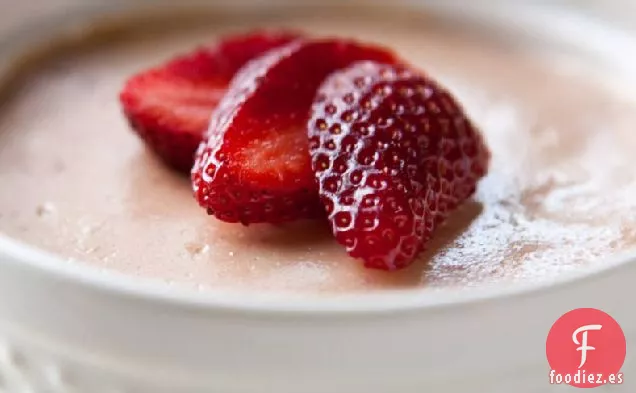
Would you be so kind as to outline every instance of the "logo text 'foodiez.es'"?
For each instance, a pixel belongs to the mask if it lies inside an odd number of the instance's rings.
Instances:
[[[549,384],[567,384],[575,387],[586,388],[596,387],[608,384],[623,384],[623,376],[621,371],[626,355],[626,342],[624,334],[619,324],[611,316],[604,312],[593,308],[579,308],[571,311],[563,315],[555,322],[550,330],[546,343],[546,353],[550,367],[549,378]]]

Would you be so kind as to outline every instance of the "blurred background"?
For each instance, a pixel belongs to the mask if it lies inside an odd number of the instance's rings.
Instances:
[[[0,32],[23,23],[27,19],[35,18],[53,12],[64,12],[74,8],[94,4],[106,4],[123,0],[0,0]],[[627,21],[636,20],[636,0],[506,0],[404,0],[411,3],[419,1],[423,3],[434,1],[446,3],[456,3],[462,5],[479,5],[485,7],[496,7],[498,3],[528,2],[569,5],[591,13],[597,14],[601,16],[610,15]],[[210,0],[206,2],[228,3],[276,3],[292,3],[296,4],[311,3],[327,4],[360,3],[391,4],[398,3],[403,0],[274,0]],[[165,0],[130,0],[125,2],[137,1],[148,3],[159,2]],[[198,2],[205,2],[207,0],[201,0]],[[172,0],[176,2],[181,0]]]
[[[636,0],[0,0],[0,39],[10,39],[9,32],[20,28],[25,29],[38,24],[38,19],[45,18],[53,14],[62,15],[82,7],[111,5],[115,3],[129,3],[133,2],[151,4],[183,2],[229,4],[236,6],[249,6],[253,4],[274,4],[279,5],[292,4],[297,6],[305,4],[336,5],[379,5],[389,7],[402,3],[437,3],[446,6],[457,6],[465,12],[477,9],[481,14],[504,4],[509,7],[515,4],[528,3],[572,7],[587,15],[611,20],[613,24],[618,25],[622,28],[633,29],[636,33]]]

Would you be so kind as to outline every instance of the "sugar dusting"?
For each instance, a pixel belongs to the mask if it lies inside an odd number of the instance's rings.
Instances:
[[[45,202],[41,204],[39,204],[36,208],[36,215],[39,217],[49,216],[56,213],[56,209],[55,205],[51,202]]]
[[[449,80],[449,84],[462,99],[475,121],[481,126],[494,153],[491,173],[481,183],[475,198],[482,206],[480,214],[452,242],[430,258],[430,268],[423,277],[438,276],[430,284],[435,286],[452,285],[472,286],[504,280],[537,280],[549,278],[579,268],[630,244],[636,237],[636,205],[636,182],[630,170],[633,160],[617,142],[616,133],[602,127],[604,123],[588,125],[599,128],[591,133],[582,151],[570,159],[566,156],[558,157],[558,164],[548,165],[537,160],[536,151],[559,147],[561,130],[538,123],[536,117],[522,111],[523,105],[514,103],[510,98],[496,98],[481,92],[468,89],[460,83]]]

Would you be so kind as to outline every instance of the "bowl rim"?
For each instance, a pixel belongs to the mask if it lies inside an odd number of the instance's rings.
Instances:
[[[244,313],[271,313],[328,315],[366,315],[397,312],[419,312],[443,307],[456,309],[471,306],[478,303],[531,296],[541,293],[558,291],[585,281],[593,280],[603,275],[616,274],[623,267],[636,261],[636,249],[609,257],[605,263],[562,274],[539,282],[501,283],[492,286],[470,287],[464,290],[456,288],[425,288],[375,291],[371,293],[317,294],[293,292],[295,296],[289,296],[289,292],[254,293],[246,291],[212,290],[199,291],[186,287],[170,287],[159,280],[136,277],[119,272],[103,270],[89,264],[65,262],[62,257],[27,244],[0,233],[0,269],[4,263],[27,273],[45,275],[56,281],[98,291],[104,295],[151,302],[160,302],[165,305],[202,311],[220,310]],[[101,16],[112,13],[120,15],[144,9],[137,4],[115,2],[108,5],[83,5],[70,12],[50,15],[9,32],[0,44],[0,53],[13,51],[21,45],[30,45],[29,40],[40,40],[52,31],[58,35],[73,27],[68,25],[69,21]],[[554,18],[554,11],[574,13],[558,5],[513,5],[516,9],[513,20],[507,20],[512,16],[503,7],[497,12],[481,16],[471,7],[461,4],[464,12],[472,12],[473,17],[506,19],[505,23],[554,27],[565,41],[575,43],[581,39],[582,29],[577,24],[547,23],[545,19]],[[636,64],[636,52],[628,62],[622,49],[626,41],[636,42],[626,31],[597,25],[598,20],[576,15],[578,23],[594,30],[583,33],[596,38],[589,45],[626,68]],[[406,7],[426,6],[441,12],[457,12],[458,8],[449,3],[433,2],[419,5],[406,0]],[[17,59],[9,57],[8,63]]]
[[[459,310],[484,303],[518,300],[542,294],[560,292],[607,276],[618,275],[632,263],[636,263],[636,250],[632,250],[606,258],[606,262],[579,270],[561,274],[553,278],[537,282],[511,283],[467,288],[463,290],[455,288],[392,290],[331,295],[293,292],[294,296],[289,296],[289,292],[275,292],[257,294],[247,291],[221,289],[200,291],[183,286],[169,287],[159,280],[132,276],[120,272],[103,270],[87,264],[64,261],[61,257],[0,234],[0,269],[3,264],[33,276],[44,276],[56,283],[74,286],[81,290],[93,291],[108,297],[152,303],[160,302],[165,306],[201,311],[228,311],[242,314],[250,313],[332,316],[351,315],[365,316],[401,312],[412,312],[433,311],[440,308]]]

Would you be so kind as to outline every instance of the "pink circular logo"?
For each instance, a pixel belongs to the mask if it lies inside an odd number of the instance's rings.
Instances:
[[[559,318],[553,325],[548,335],[546,343],[546,354],[551,369],[549,376],[550,384],[566,384],[581,388],[590,388],[610,384],[623,384],[623,376],[621,371],[626,355],[626,342],[624,333],[618,322],[605,312],[591,308],[581,308],[570,311]]]

